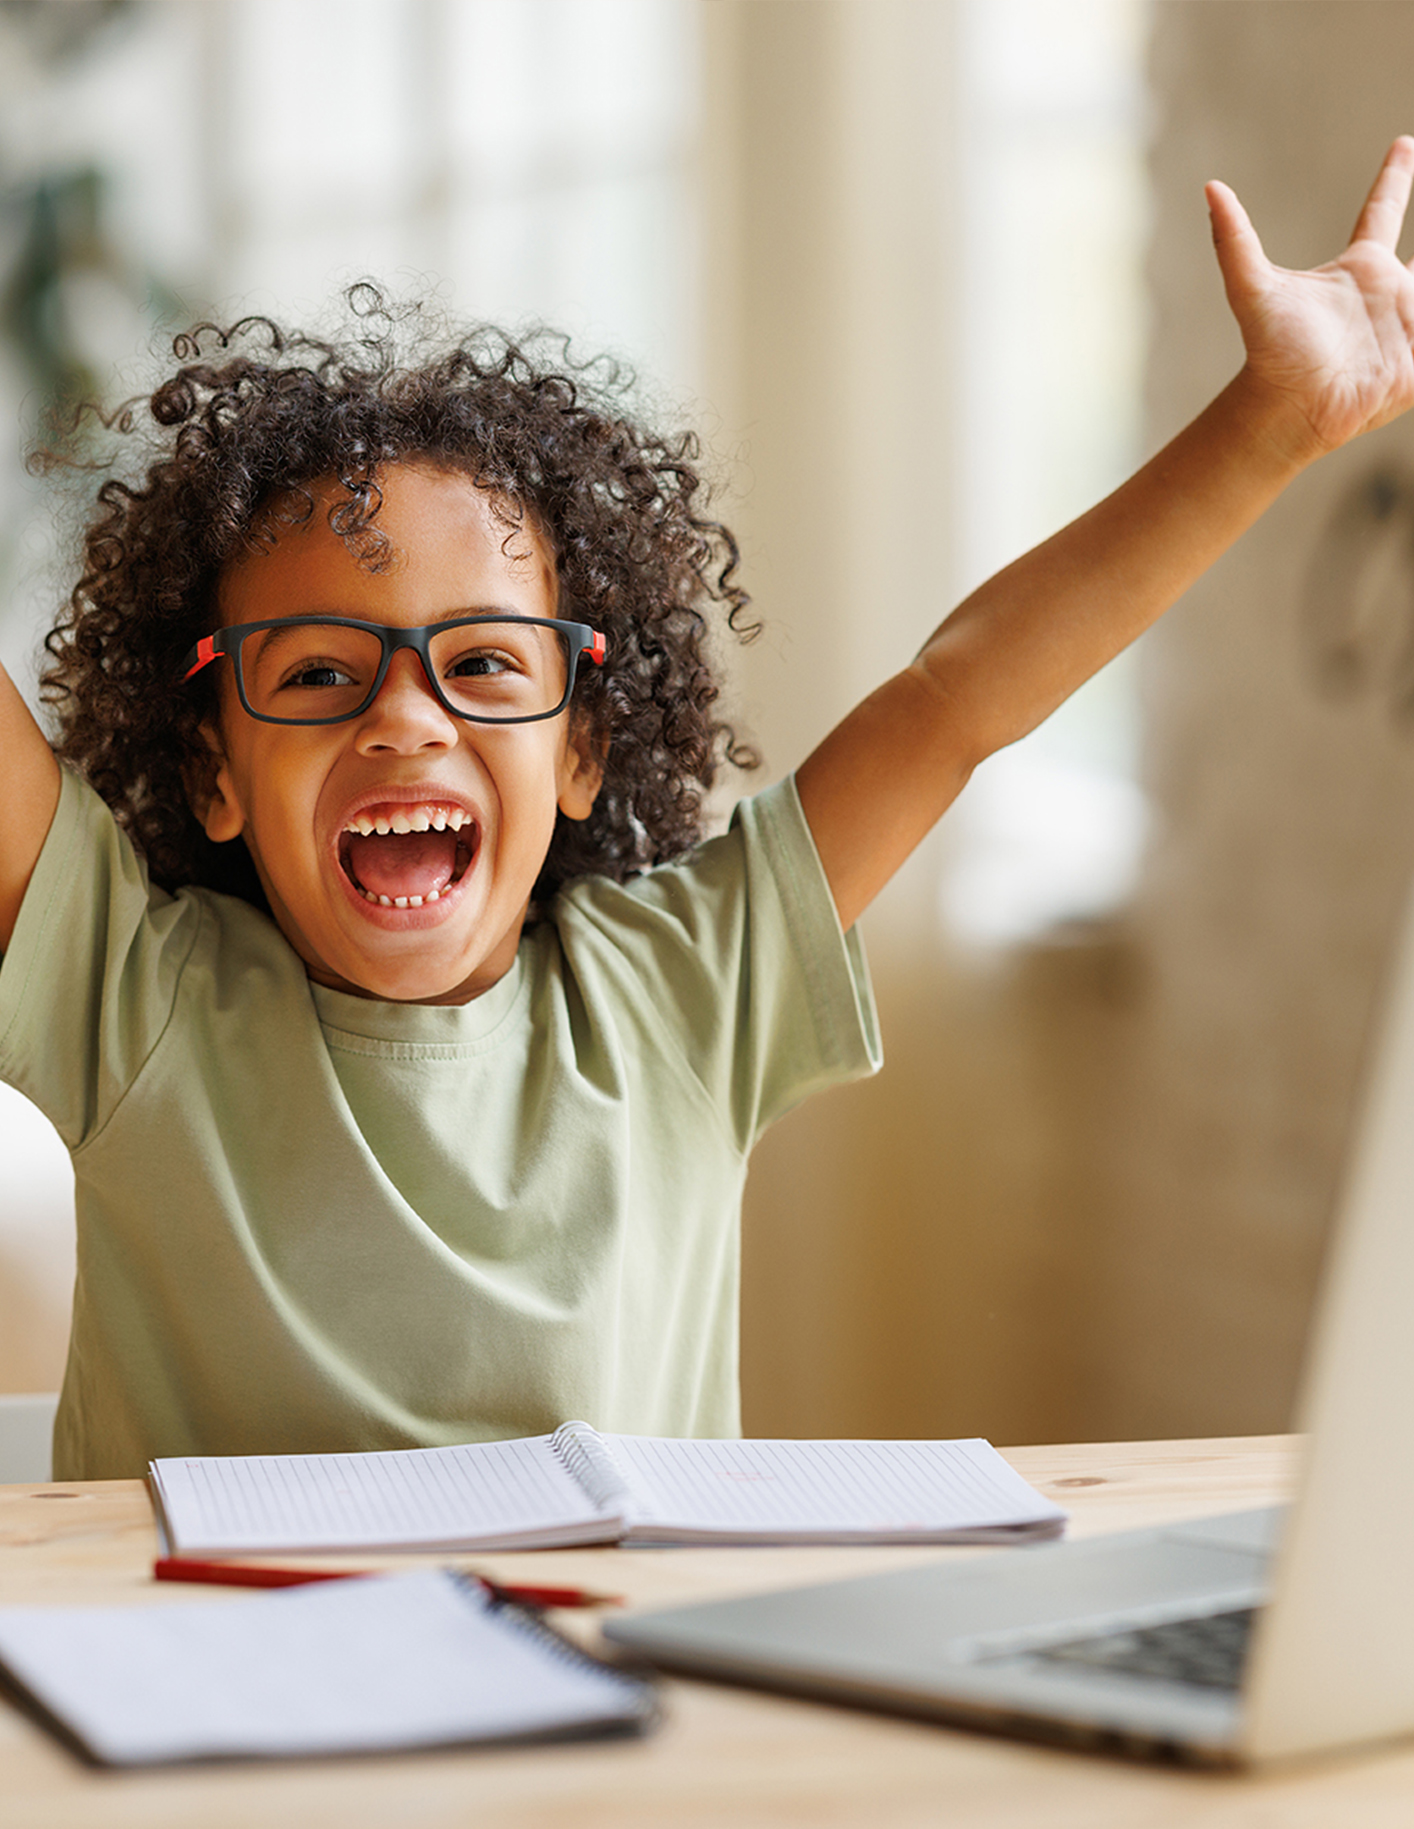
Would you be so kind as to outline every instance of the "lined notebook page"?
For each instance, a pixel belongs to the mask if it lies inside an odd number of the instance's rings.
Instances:
[[[637,1501],[632,1521],[636,1535],[646,1535],[656,1523],[674,1530],[711,1530],[736,1535],[934,1533],[1060,1522],[1065,1514],[1030,1487],[986,1441],[794,1440],[690,1441],[628,1436],[604,1437],[630,1476]]]
[[[543,1437],[417,1450],[285,1456],[163,1458],[152,1465],[173,1547],[185,1553],[444,1547],[473,1542],[484,1547],[504,1541],[582,1541],[612,1533],[597,1525],[594,1506]]]

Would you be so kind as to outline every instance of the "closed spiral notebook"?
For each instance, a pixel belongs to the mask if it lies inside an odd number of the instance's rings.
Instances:
[[[0,1664],[14,1689],[86,1756],[103,1764],[128,1766],[219,1758],[319,1756],[646,1731],[659,1717],[654,1687],[640,1676],[593,1659],[531,1614],[488,1598],[478,1584],[445,1570],[427,1569],[200,1603],[97,1608],[13,1607],[0,1609]]]

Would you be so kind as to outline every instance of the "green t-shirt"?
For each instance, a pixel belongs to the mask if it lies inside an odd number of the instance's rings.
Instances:
[[[592,877],[569,886],[523,939],[515,969],[483,996],[459,1008],[379,1003],[315,986],[274,923],[241,901],[204,891],[157,892],[103,802],[70,775],[0,973],[0,1074],[45,1110],[72,1153],[76,1177],[78,1264],[71,1346],[55,1436],[59,1478],[138,1476],[151,1455],[376,1449],[540,1433],[575,1415],[609,1431],[690,1436],[737,1432],[738,1214],[748,1152],[763,1127],[814,1090],[878,1065],[873,1005],[856,937],[843,936],[792,783],[742,803],[727,835],[623,887]]]

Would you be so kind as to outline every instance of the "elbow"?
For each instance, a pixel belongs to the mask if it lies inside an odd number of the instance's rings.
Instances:
[[[921,710],[920,726],[930,734],[939,768],[954,785],[954,793],[961,791],[979,764],[1025,732],[1011,729],[998,714],[996,695],[976,690],[966,670],[956,665],[952,657],[940,663],[926,648],[906,671]]]

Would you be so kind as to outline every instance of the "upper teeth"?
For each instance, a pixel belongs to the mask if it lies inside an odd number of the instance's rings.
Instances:
[[[459,831],[471,818],[460,807],[439,805],[401,807],[387,812],[356,814],[348,822],[344,830],[363,836],[424,832],[430,829]]]

